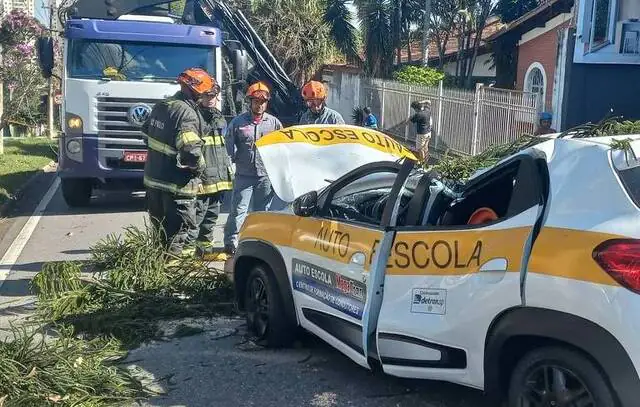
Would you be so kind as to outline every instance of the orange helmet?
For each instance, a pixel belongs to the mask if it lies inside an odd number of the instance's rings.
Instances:
[[[326,90],[324,86],[321,82],[315,81],[309,81],[303,86],[302,91],[302,95],[304,100],[319,99],[325,99],[327,96]]]
[[[198,95],[201,95],[209,93],[218,93],[220,89],[215,80],[204,70],[200,68],[190,68],[181,73],[178,77],[177,82],[186,86]]]
[[[254,98],[268,100],[270,99],[270,90],[267,85],[263,82],[259,81],[252,84],[247,90],[246,96],[249,98]]]

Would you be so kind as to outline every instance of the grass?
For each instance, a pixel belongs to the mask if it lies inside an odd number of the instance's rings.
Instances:
[[[15,197],[16,193],[32,175],[45,166],[51,161],[56,159],[55,147],[50,139],[42,138],[26,138],[18,139],[4,138],[4,154],[0,156],[0,205]]]

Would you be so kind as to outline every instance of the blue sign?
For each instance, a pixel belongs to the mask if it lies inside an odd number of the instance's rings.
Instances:
[[[293,258],[293,270],[292,277],[294,289],[307,295],[329,306],[355,318],[361,321],[366,299],[366,285],[360,282],[341,275],[336,273]]]

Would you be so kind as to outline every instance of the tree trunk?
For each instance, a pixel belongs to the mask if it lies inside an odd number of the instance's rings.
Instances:
[[[473,52],[469,66],[466,86],[471,89],[472,85],[471,82],[473,77],[473,73],[475,69],[475,65],[476,61],[481,40],[482,33],[486,25],[483,23],[481,28],[477,30],[476,34],[476,38],[474,40],[473,48]]]
[[[407,20],[405,25],[407,36],[407,60],[410,65],[412,63],[411,46],[411,33],[409,21]]]

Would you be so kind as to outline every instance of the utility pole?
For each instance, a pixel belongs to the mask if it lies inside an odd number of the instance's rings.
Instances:
[[[49,138],[52,139],[56,138],[55,119],[55,102],[54,100],[55,96],[54,77],[52,76],[47,80],[49,81],[48,102],[48,112],[47,116],[48,120]],[[49,25],[51,37],[55,45],[57,32],[56,29],[58,25],[54,23],[57,13],[56,0],[49,0],[49,8],[50,14]]]
[[[428,66],[429,54],[429,36],[430,24],[431,8],[431,4],[432,0],[425,0],[425,6],[423,28],[423,38],[422,42],[423,58],[423,64],[425,67]]]

